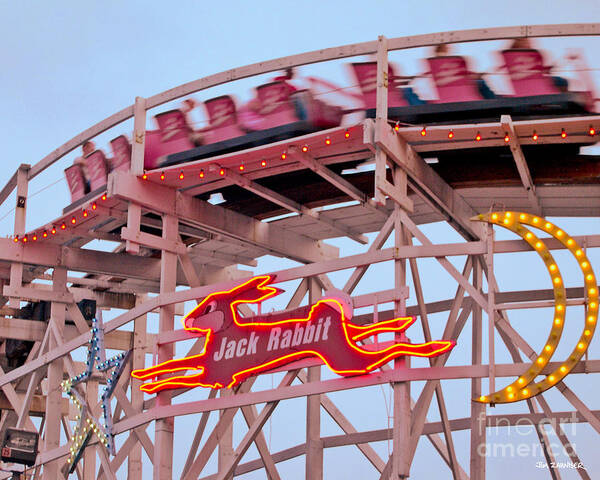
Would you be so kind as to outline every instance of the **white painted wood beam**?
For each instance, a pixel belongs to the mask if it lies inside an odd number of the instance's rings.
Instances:
[[[210,232],[219,234],[249,243],[278,255],[304,262],[315,262],[338,256],[338,249],[324,243],[315,241],[305,236],[293,233],[275,225],[259,221],[228,209],[179,193],[174,189],[154,184],[149,184],[122,172],[113,172],[109,177],[109,193],[120,198],[137,203],[148,209],[159,213],[177,216],[181,221],[204,229]]]
[[[322,224],[362,244],[368,244],[368,237],[343,224],[342,222],[331,219],[324,213],[309,208],[270,189],[261,185],[254,181],[230,169],[225,168],[226,176],[235,184],[259,196],[292,212],[312,218]]]
[[[371,144],[376,147],[381,147],[390,158],[407,173],[410,187],[442,214],[457,231],[470,240],[483,238],[483,227],[477,222],[471,222],[470,218],[477,213],[469,204],[436,173],[392,127],[385,122],[376,123],[367,118],[364,122],[364,133],[365,143]]]
[[[508,143],[511,151],[522,183],[527,193],[527,195],[531,204],[532,212],[538,215],[542,215],[542,211],[541,204],[536,191],[527,162],[520,145],[519,139],[516,133],[512,119],[509,115],[501,115],[501,124],[510,138]]]

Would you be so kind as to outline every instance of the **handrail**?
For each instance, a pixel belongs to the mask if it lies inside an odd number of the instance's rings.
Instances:
[[[16,187],[17,183],[17,176],[18,168],[13,174],[4,187],[0,192],[0,205],[3,204],[6,199],[13,191]]]
[[[231,81],[280,70],[287,68],[349,57],[377,53],[377,40],[360,43],[328,48],[256,63],[228,70],[186,83],[150,97],[146,100],[146,108],[149,109],[199,91]],[[388,50],[398,50],[437,45],[443,43],[458,43],[532,37],[542,37],[583,36],[600,35],[600,23],[584,23],[582,24],[561,24],[484,28],[426,34],[388,39]],[[54,163],[86,141],[133,116],[133,105],[130,105],[79,134],[46,156],[32,167],[27,178],[32,179]],[[12,192],[11,179],[0,193],[0,204]]]

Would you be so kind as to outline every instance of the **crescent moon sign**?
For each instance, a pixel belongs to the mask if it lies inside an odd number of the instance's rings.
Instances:
[[[553,224],[543,218],[525,213],[508,211],[481,214],[471,219],[497,225],[512,231],[521,237],[540,255],[548,270],[553,284],[555,304],[553,321],[549,336],[542,351],[525,372],[505,388],[472,400],[484,403],[510,403],[533,397],[551,388],[563,379],[574,367],[585,353],[593,337],[598,317],[599,296],[597,283],[591,264],[584,251],[573,238]],[[535,381],[550,361],[562,334],[565,321],[566,305],[566,293],[563,280],[556,262],[542,239],[538,238],[526,225],[539,229],[555,238],[573,254],[583,274],[585,293],[587,297],[584,330],[569,357],[555,370],[540,381]]]

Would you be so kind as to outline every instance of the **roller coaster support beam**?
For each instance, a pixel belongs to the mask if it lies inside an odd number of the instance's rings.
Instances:
[[[268,224],[219,206],[179,193],[175,189],[145,182],[122,172],[113,172],[109,177],[109,194],[134,202],[157,213],[177,216],[181,222],[197,226],[209,232],[219,234],[252,244],[276,255],[290,258],[304,263],[321,261],[338,256],[338,249],[324,243],[315,241],[305,236],[287,231],[272,224]]]
[[[44,442],[44,451],[50,451],[60,446],[61,408],[62,391],[61,386],[63,379],[63,358],[57,358],[48,366]],[[51,316],[48,327],[49,345],[50,350],[58,347],[60,340],[58,336],[62,334],[64,328],[66,312],[66,304],[61,302],[51,302]],[[66,291],[67,270],[63,267],[56,267],[53,272],[53,292],[61,293]],[[59,478],[60,460],[44,464],[43,476],[44,480],[55,480]]]
[[[28,174],[30,166],[23,163],[18,169],[16,175],[16,181],[17,193],[15,210],[14,229],[14,237],[22,236],[25,232],[26,226],[26,213],[28,190]],[[23,278],[23,263],[12,262],[10,268],[10,283],[11,287],[17,288],[21,287]],[[11,307],[20,308],[20,302],[18,298],[11,298],[9,304]]]
[[[378,36],[377,64],[376,91],[376,118],[383,123],[387,123],[388,117],[388,85],[389,81],[388,74],[388,62],[387,39],[385,36]],[[385,193],[380,187],[387,182],[386,175],[387,161],[387,157],[384,151],[379,147],[375,147],[375,181],[374,198],[376,203],[380,205],[385,205]]]
[[[130,173],[135,176],[143,175],[144,165],[145,136],[146,114],[146,103],[144,97],[136,97],[134,107],[134,129],[132,143],[132,149],[130,169]],[[139,232],[141,219],[141,206],[131,201],[128,206],[127,215],[127,228],[135,232]],[[126,241],[126,251],[131,254],[139,254],[139,244],[130,241]]]
[[[524,155],[510,115],[501,115],[501,123],[509,137],[509,145],[520,177],[524,187],[527,191],[527,195],[531,204],[532,212],[538,215],[542,215],[542,208],[538,197],[536,191],[526,159]]]
[[[486,405],[479,402],[471,402],[470,449],[470,477],[474,480],[485,480],[485,451],[483,451],[486,445]],[[472,313],[472,365],[482,365],[482,331],[483,327],[482,318],[482,308],[474,302]],[[473,284],[476,289],[481,292],[482,284],[482,268],[479,262],[475,261],[473,267]],[[481,378],[471,378],[471,398],[478,398],[482,393]]]
[[[155,421],[155,438],[153,480],[166,480],[172,478],[173,462],[174,417],[166,417]],[[162,249],[161,260],[161,270],[160,291],[161,295],[174,292],[176,287],[177,254]],[[159,328],[158,335],[173,331],[175,327],[174,322],[174,305],[165,305],[160,307],[159,314]],[[178,221],[175,216],[164,214],[162,218],[162,238],[168,241],[176,241],[178,237]],[[159,344],[157,363],[165,362],[173,358],[174,350],[174,344]],[[156,404],[158,408],[171,405],[172,392],[168,390],[157,393]]]
[[[398,382],[392,384],[394,396],[393,401],[393,445],[392,480],[403,480],[409,477],[411,461],[410,453],[411,431],[411,407],[410,382]],[[403,224],[399,212],[401,207],[396,202],[394,209],[396,214],[394,228],[395,238],[394,242],[396,249],[406,245],[408,238],[408,233]],[[406,289],[407,278],[406,271],[407,264],[406,259],[398,258],[394,261],[395,283],[395,291]],[[394,315],[398,317],[406,316],[406,297],[400,295],[399,300],[394,302]],[[405,369],[410,367],[410,361],[408,356],[397,358],[394,362],[394,369]],[[406,174],[398,167],[394,167],[394,182],[398,186],[401,177],[406,178]],[[406,333],[396,334],[396,341],[407,341]],[[404,195],[406,195],[406,182],[404,182]]]
[[[321,425],[320,406],[321,402],[320,395],[307,395],[306,420],[306,461],[305,476],[306,480],[323,480],[323,444],[322,446],[320,423]],[[309,304],[315,304],[321,296],[321,291],[315,278],[308,278],[309,290]],[[321,365],[307,368],[307,376],[308,382],[319,382],[321,379]]]
[[[462,235],[469,240],[484,238],[484,228],[481,224],[468,220],[476,213],[469,204],[442,179],[414,150],[401,136],[396,134],[391,126],[379,120],[375,121],[368,119],[364,121],[364,129],[365,143],[369,143],[375,147],[381,147],[389,157],[407,173],[409,185],[412,189],[436,210]]]
[[[410,382],[396,382],[392,384],[393,390],[393,448],[391,468],[391,479],[396,480],[409,478],[411,459],[409,455],[411,436],[410,427],[411,423]],[[394,182],[394,186],[387,181],[387,152],[379,145],[375,145],[375,203],[379,205],[385,205],[387,194],[395,200],[394,207],[394,247],[399,248],[407,243],[407,235],[399,215],[400,208],[412,211],[412,202],[408,199],[407,190],[407,176],[405,171],[398,167],[392,167]],[[390,80],[388,76],[388,44],[386,36],[379,36],[377,54],[376,115],[377,124],[387,124],[388,116],[388,85]],[[395,258],[394,265],[395,291],[406,289],[406,259]],[[399,295],[399,300],[394,302],[394,316],[406,316],[406,298]],[[410,365],[407,356],[394,360],[394,366],[398,369],[403,369]],[[406,337],[404,333],[396,335],[396,341],[407,341]],[[381,475],[382,479],[387,480],[387,468]]]
[[[230,169],[224,169],[226,172],[226,177],[235,184],[284,208],[293,212],[310,217],[323,224],[362,244],[367,244],[368,242],[366,235],[360,233],[349,227],[342,225],[338,222],[329,218],[321,212],[311,209],[268,188],[263,186],[256,182]]]
[[[230,422],[223,430],[219,436],[218,447],[218,466],[219,478],[223,480],[233,480],[233,474],[229,474],[229,472],[224,472],[227,468],[227,466],[234,462],[233,435],[233,422]],[[222,398],[230,396],[234,393],[229,389],[221,389],[218,395]],[[219,412],[220,419],[222,417],[224,412]],[[261,429],[257,429],[255,433],[259,433]],[[249,441],[247,445],[251,445]]]
[[[147,315],[143,314],[134,320],[132,365],[132,369],[139,369],[145,367],[145,359],[146,345],[154,344],[147,341]],[[142,446],[137,440],[128,455],[128,478],[142,478]],[[131,404],[136,413],[143,413],[143,393],[139,388],[143,382],[131,376]],[[138,306],[141,302],[139,296],[135,301]]]

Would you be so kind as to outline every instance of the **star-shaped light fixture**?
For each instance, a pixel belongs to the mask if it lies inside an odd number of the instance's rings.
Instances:
[[[73,472],[85,449],[93,433],[111,454],[115,456],[114,436],[112,432],[112,414],[110,400],[115,388],[129,358],[131,350],[119,354],[107,360],[104,343],[104,327],[95,317],[92,322],[91,338],[89,342],[85,371],[61,383],[63,391],[67,394],[78,409],[78,413],[75,418],[78,422],[71,438],[70,456],[67,460],[69,467],[69,473]],[[85,400],[75,387],[81,383],[86,383],[94,371],[94,366],[97,372],[106,372],[112,369],[112,373],[108,377],[101,397],[102,411],[101,421],[95,418],[89,411]]]

